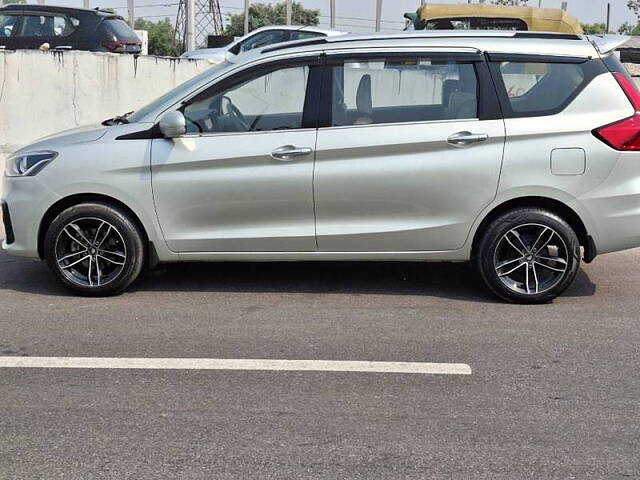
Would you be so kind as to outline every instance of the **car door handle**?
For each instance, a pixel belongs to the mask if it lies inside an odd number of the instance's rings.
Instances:
[[[291,145],[287,145],[278,148],[271,153],[271,157],[276,160],[285,162],[292,161],[298,157],[309,155],[314,151],[310,148],[306,147],[296,147]]]
[[[447,139],[447,143],[451,145],[459,147],[468,146],[477,143],[484,142],[489,138],[487,134],[476,134],[466,131],[462,131],[464,132],[459,132],[452,135]]]

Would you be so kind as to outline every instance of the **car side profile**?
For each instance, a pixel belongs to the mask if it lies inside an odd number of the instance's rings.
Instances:
[[[45,138],[16,152],[7,160],[2,205],[6,234],[3,249],[10,254],[43,259],[62,283],[81,295],[111,295],[126,289],[148,263],[201,261],[306,261],[311,260],[472,261],[490,290],[505,301],[542,304],[558,296],[573,282],[582,259],[590,263],[597,255],[640,246],[640,94],[612,51],[620,41],[532,32],[430,32],[389,36],[321,38],[259,49],[208,70],[131,115]]]
[[[338,36],[346,34],[338,30],[319,28],[321,27],[288,25],[275,25],[269,26],[261,27],[238,39],[223,47],[198,49],[185,52],[180,57],[194,59],[206,59],[213,63],[221,63],[231,59],[238,55],[255,49],[264,48],[274,44],[332,36]]]
[[[45,43],[52,49],[67,50],[81,50],[103,52],[140,54],[142,45],[141,41],[123,18],[109,11],[42,5],[13,4],[0,8],[0,49],[12,50],[23,49],[38,49]]]

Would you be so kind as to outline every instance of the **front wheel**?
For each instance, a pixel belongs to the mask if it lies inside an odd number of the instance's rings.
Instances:
[[[84,203],[66,209],[55,218],[47,230],[44,241],[44,256],[49,267],[61,282],[77,294],[88,296],[105,296],[117,294],[129,286],[139,275],[144,264],[145,248],[141,233],[133,220],[125,213],[108,205],[99,203]]]
[[[475,253],[476,264],[485,283],[499,297],[510,302],[536,304],[549,302],[565,291],[574,280],[580,264],[580,247],[578,239],[574,231],[563,219],[546,210],[534,208],[518,208],[502,215],[493,221],[484,232]]]

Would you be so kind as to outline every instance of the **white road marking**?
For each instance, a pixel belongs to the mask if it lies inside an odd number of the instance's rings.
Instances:
[[[469,365],[453,363],[391,362],[355,361],[243,359],[172,358],[118,358],[82,357],[27,357],[9,356],[0,358],[0,368],[48,368],[61,369],[65,368],[88,369],[141,369],[164,370],[171,369],[194,370],[242,370],[265,371],[292,371],[386,373],[431,374],[444,375],[468,375],[472,373]]]

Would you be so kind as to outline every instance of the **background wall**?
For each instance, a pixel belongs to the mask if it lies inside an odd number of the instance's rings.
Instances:
[[[155,57],[108,54],[85,52],[46,53],[38,51],[0,51],[0,155],[8,153],[20,146],[52,133],[86,124],[94,123],[141,107],[167,91],[212,66],[208,61],[200,61]]]

